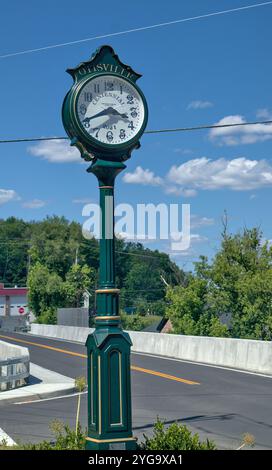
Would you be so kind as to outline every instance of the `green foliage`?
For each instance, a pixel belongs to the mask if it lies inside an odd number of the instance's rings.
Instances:
[[[8,285],[16,285],[25,286],[26,282],[28,262],[28,253],[30,233],[31,231],[30,224],[14,217],[11,217],[5,220],[0,220],[0,281]]]
[[[228,336],[228,331],[226,326],[221,324],[217,316],[212,312],[207,309],[208,284],[206,280],[195,277],[191,277],[187,286],[179,286],[172,288],[168,288],[166,297],[169,302],[169,305],[166,310],[166,316],[171,319],[174,332],[179,334],[192,335],[217,336]]]
[[[154,426],[153,433],[150,438],[144,435],[144,441],[138,446],[139,450],[215,450],[215,444],[208,440],[200,442],[198,434],[192,434],[186,426],[177,423],[171,424],[168,428],[158,419]],[[84,433],[79,423],[77,431],[64,424],[59,420],[55,420],[51,423],[50,428],[54,436],[54,441],[48,441],[45,440],[37,444],[28,443],[26,444],[19,444],[12,447],[7,447],[5,442],[0,443],[0,450],[85,450],[85,440],[87,429]]]
[[[82,306],[83,299],[83,295],[86,290],[93,292],[95,286],[96,274],[94,269],[89,267],[86,264],[82,266],[78,265],[73,265],[68,272],[66,276],[66,281],[64,282],[65,304],[68,307],[78,307]]]
[[[39,323],[45,323],[56,324],[56,311],[57,307],[80,307],[83,302],[83,295],[86,289],[93,291],[94,287],[95,279],[96,274],[94,270],[86,265],[81,266],[77,265],[73,265],[68,272],[64,282],[56,272],[50,272],[48,267],[44,266],[39,261],[31,267],[28,278],[29,296],[29,306],[35,314]]]
[[[86,288],[91,294],[89,307],[94,308],[94,291],[97,283],[99,264],[99,242],[93,238],[85,239],[82,234],[81,225],[76,222],[70,222],[63,217],[53,216],[40,221],[27,222],[13,217],[6,220],[0,220],[0,239],[1,243],[0,258],[0,281],[8,285],[28,285],[30,289],[30,306],[33,312],[39,317],[52,322],[57,308],[67,306],[81,306],[83,301],[82,294]],[[165,287],[161,279],[161,274],[172,286],[182,283],[185,277],[184,273],[172,262],[167,254],[147,249],[140,243],[127,243],[118,237],[115,241],[116,259],[116,277],[117,287],[122,288],[120,302],[122,307],[136,307],[139,314],[153,313],[163,315],[165,310]],[[52,309],[51,314],[48,309]]]
[[[144,248],[141,243],[127,243],[120,239],[116,239],[116,269],[117,287],[121,288],[120,304],[122,308],[135,307],[137,316],[128,327],[141,329],[143,322],[139,317],[147,314],[164,315],[170,317],[176,333],[203,335],[229,336],[268,340],[272,340],[272,249],[267,243],[263,243],[262,234],[258,228],[246,229],[241,233],[233,235],[227,233],[226,223],[222,235],[221,247],[210,264],[204,256],[195,265],[195,274],[187,275],[174,264],[166,254]],[[54,323],[56,319],[56,308],[66,306],[82,306],[84,289],[93,294],[97,284],[99,260],[99,244],[94,238],[87,240],[82,236],[80,224],[68,221],[63,217],[52,216],[38,222],[27,222],[13,217],[0,221],[0,281],[8,285],[28,285],[30,290],[29,297],[30,307],[40,321]],[[219,321],[223,314],[232,318],[229,329]],[[92,309],[94,298],[92,294],[90,300]],[[170,285],[167,289],[164,281]]]
[[[75,262],[76,257],[78,257],[80,264],[84,261],[80,249],[79,249],[82,238],[80,225],[74,222],[70,223],[63,217],[52,216],[54,217],[47,217],[44,221],[32,223],[32,232],[31,243],[29,251],[31,262],[31,264],[39,262],[47,267],[51,272],[54,271],[64,280],[66,275],[70,268]]]
[[[57,315],[56,308],[52,307],[50,307],[45,310],[43,310],[43,313],[37,316],[36,319],[36,323],[43,324],[49,324],[53,325],[57,324]]]
[[[272,249],[267,243],[263,243],[262,234],[259,229],[253,228],[234,235],[228,234],[226,228],[223,233],[221,247],[210,265],[205,257],[201,257],[199,262],[195,263],[195,274],[188,277],[187,286],[180,286],[168,289],[167,298],[169,305],[165,313],[171,319],[175,333],[216,336],[228,336],[266,340],[272,340]],[[231,319],[229,328],[221,324],[219,317],[228,315]]]
[[[215,444],[211,441],[207,440],[203,442],[200,441],[198,434],[192,434],[186,426],[176,423],[171,424],[168,428],[164,425],[162,421],[158,420],[154,427],[153,434],[150,438],[144,435],[144,441],[140,447],[141,449],[148,450],[159,450],[164,451],[171,450],[169,451],[182,450],[215,450]]]
[[[148,313],[156,315],[163,315],[165,311],[165,304],[166,288],[161,276],[172,285],[183,284],[186,275],[170,260],[168,255],[159,252],[146,249],[139,243],[127,243],[117,239],[116,242],[116,265],[117,281],[118,287],[122,288],[120,299],[121,307],[136,307],[137,313],[144,315]]]
[[[20,446],[19,445],[19,449],[24,450],[85,450],[85,442],[86,430],[84,433],[79,423],[77,431],[73,429],[59,421],[52,421],[50,428],[54,435],[55,439],[54,443],[47,441],[43,441],[37,444],[31,444],[31,443]]]
[[[121,315],[122,327],[127,330],[136,331],[140,331],[142,330],[153,323],[159,320],[161,319],[159,318],[161,317],[152,315],[148,316],[142,316],[138,314],[127,315],[122,312],[121,311]]]
[[[28,279],[29,294],[28,299],[30,308],[37,317],[44,313],[50,309],[62,306],[65,298],[62,278],[56,273],[50,271],[48,267],[43,265],[39,262],[38,262],[30,268]]]

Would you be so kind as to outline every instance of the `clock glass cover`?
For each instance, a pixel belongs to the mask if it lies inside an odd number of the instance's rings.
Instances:
[[[80,124],[87,133],[93,138],[101,143],[114,145],[124,143],[129,141],[135,137],[141,129],[144,121],[145,111],[143,101],[141,96],[135,87],[128,81],[112,75],[102,75],[89,80],[81,89],[77,98],[76,107],[77,114]]]

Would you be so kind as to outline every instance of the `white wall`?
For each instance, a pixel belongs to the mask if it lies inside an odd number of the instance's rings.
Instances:
[[[272,342],[238,339],[207,337],[189,336],[143,332],[129,332],[133,343],[132,351],[160,355],[167,357],[223,366],[272,375]],[[81,342],[85,343],[88,334],[93,331],[92,329],[77,327],[32,324],[31,329],[32,334]]]
[[[20,315],[19,308],[22,307],[24,308],[24,314],[28,313],[27,301],[27,297],[28,296],[25,295],[21,296],[10,296],[9,305],[9,313],[11,316]],[[5,310],[6,296],[0,296],[0,316],[4,316],[5,314]]]
[[[10,315],[12,316],[16,315],[20,315],[19,308],[24,308],[24,314],[28,313],[27,302],[27,298],[24,294],[24,296],[10,296]]]

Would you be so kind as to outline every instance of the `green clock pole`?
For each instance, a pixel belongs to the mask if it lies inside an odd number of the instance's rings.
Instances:
[[[88,336],[86,343],[88,358],[88,434],[86,438],[86,450],[107,450],[114,449],[135,450],[136,441],[132,434],[130,358],[131,341],[129,335],[121,329],[119,310],[119,291],[115,283],[114,216],[114,185],[116,176],[126,167],[123,162],[130,158],[132,151],[140,147],[139,140],[145,129],[148,117],[148,109],[144,95],[135,82],[142,76],[122,62],[112,48],[106,45],[99,48],[90,59],[67,71],[75,81],[63,101],[62,116],[64,127],[71,140],[71,144],[78,148],[84,161],[93,162],[87,171],[94,174],[98,181],[100,196],[101,220],[99,285],[96,291],[96,304],[95,331]],[[103,125],[97,121],[100,116],[107,117]],[[114,124],[122,120],[122,128]]]
[[[136,442],[132,435],[130,364],[130,355],[131,341],[128,334],[123,331],[120,324],[119,307],[119,289],[116,288],[115,281],[114,223],[114,184],[116,176],[126,167],[122,162],[116,162],[97,160],[88,171],[94,174],[98,180],[100,195],[101,221],[100,248],[100,265],[99,286],[96,291],[97,309],[95,320],[95,331],[89,335],[86,343],[88,354],[88,435],[86,439],[86,448],[99,450],[116,449],[132,450],[136,448]]]

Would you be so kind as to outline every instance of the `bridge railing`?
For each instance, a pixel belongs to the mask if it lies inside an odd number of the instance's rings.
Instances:
[[[0,341],[0,392],[10,390],[22,386],[26,384],[29,376],[29,356],[27,348],[23,348]]]

